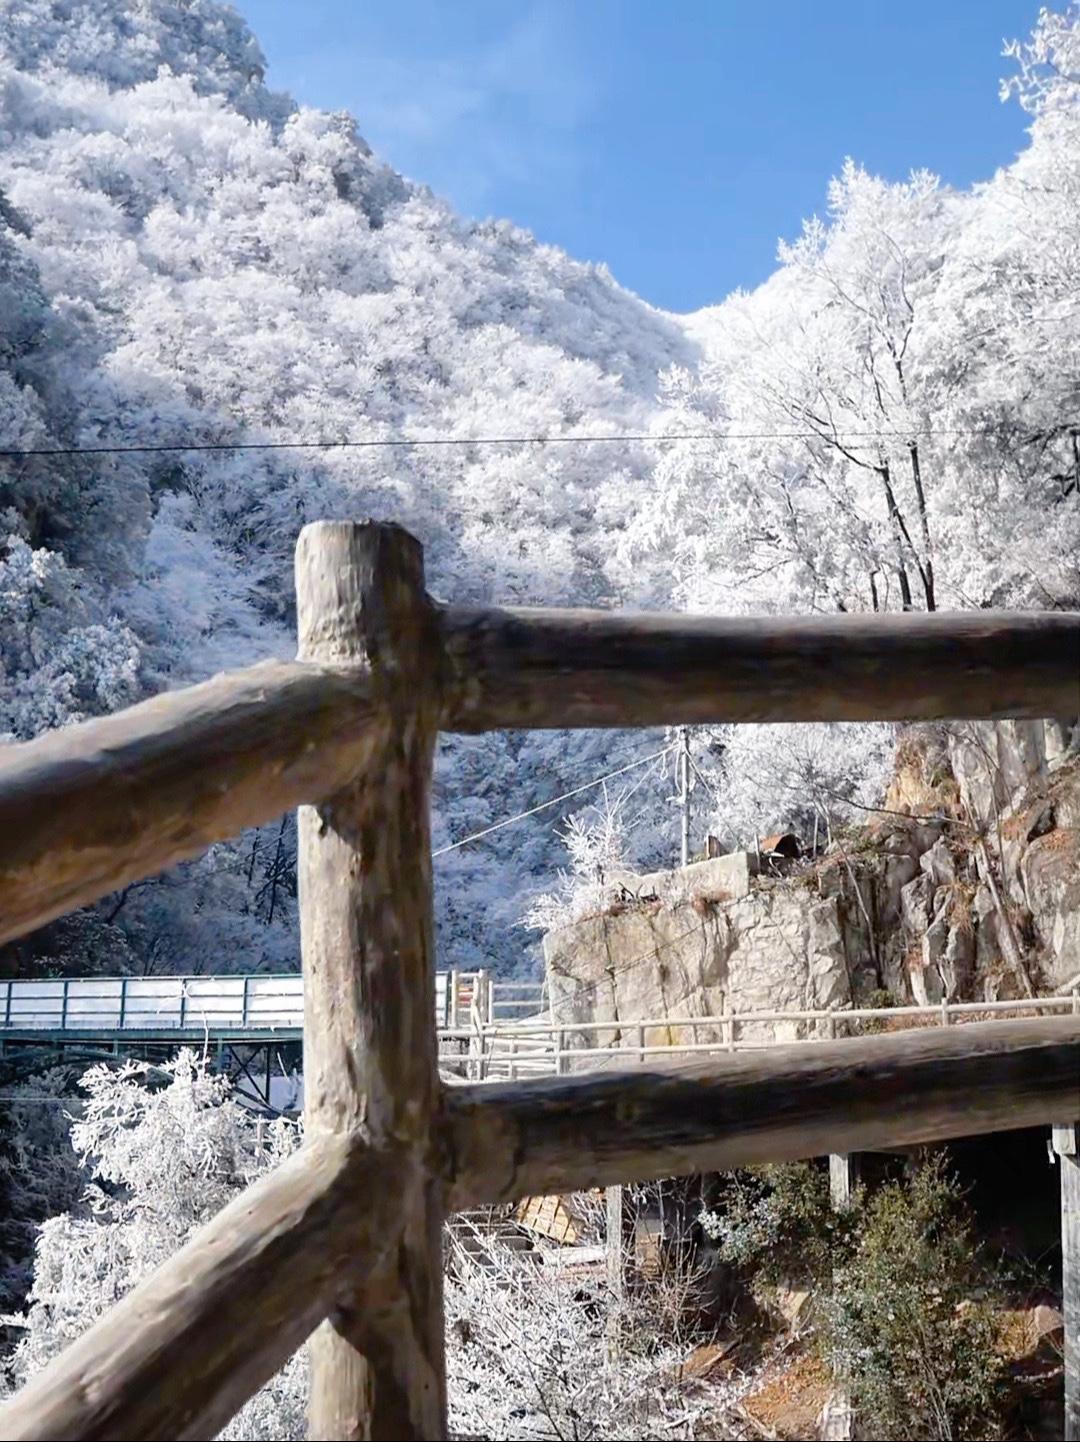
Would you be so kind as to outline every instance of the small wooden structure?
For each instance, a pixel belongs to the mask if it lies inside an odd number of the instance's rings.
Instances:
[[[526,1197],[513,1210],[514,1221],[522,1228],[563,1246],[576,1246],[588,1240],[591,1232],[589,1219],[580,1204],[573,1195],[555,1195]],[[597,1191],[593,1196],[597,1208],[603,1205],[601,1194]]]
[[[0,940],[12,937],[299,805],[299,887],[304,974],[306,1134],[304,1148],[227,1208],[0,1409],[3,1439],[205,1438],[214,1434],[311,1334],[311,1436],[323,1439],[445,1437],[441,1235],[445,1215],[481,1204],[758,1163],[1074,1120],[1080,1116],[1080,1017],[994,1022],[750,1053],[505,1084],[442,1086],[436,1068],[429,791],[437,732],[511,728],[616,727],[764,721],[1080,716],[1080,614],[987,612],[754,619],[443,607],[426,596],[420,546],[405,531],[383,524],[320,523],[304,528],[297,551],[299,659],[256,666],[0,752]],[[1069,1359],[1076,1364],[1076,1308]]]

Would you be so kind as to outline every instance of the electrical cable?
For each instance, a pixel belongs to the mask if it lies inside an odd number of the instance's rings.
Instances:
[[[897,440],[905,443],[922,438],[995,435],[999,428],[970,427],[946,429],[919,428],[893,431],[838,431],[830,435],[816,430],[666,433],[453,437],[379,438],[333,440],[298,440],[259,442],[190,442],[0,449],[0,458],[18,459],[185,452],[251,452],[296,449],[357,449],[443,447],[490,445],[530,445],[635,443],[672,443],[681,441],[800,440],[824,440],[832,442]]]
[[[439,848],[432,853],[434,858],[468,844],[525,818],[537,814],[604,782],[657,759],[672,750],[672,746],[668,746],[645,757],[640,758],[527,810],[502,820]]]

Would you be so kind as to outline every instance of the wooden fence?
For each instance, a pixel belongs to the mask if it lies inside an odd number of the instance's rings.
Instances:
[[[305,1020],[306,1137],[303,1150],[233,1203],[0,1410],[2,1438],[207,1438],[311,1336],[310,1434],[318,1439],[445,1437],[441,1231],[447,1212],[523,1196],[1075,1119],[1080,1115],[1080,1017],[995,1022],[746,1053],[698,1063],[559,1077],[528,1084],[440,1085],[434,1027],[429,791],[438,730],[655,725],[710,722],[1080,716],[1080,615],[991,613],[733,620],[560,611],[466,610],[436,605],[426,596],[420,545],[396,526],[322,523],[304,528],[297,550],[299,660],[260,665],[4,751],[0,768],[0,939],[14,936],[297,805]]]

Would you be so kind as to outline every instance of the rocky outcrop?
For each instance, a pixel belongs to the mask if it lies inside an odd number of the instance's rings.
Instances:
[[[600,914],[548,934],[544,942],[547,976],[554,1017],[561,1022],[659,1019],[662,1025],[643,1028],[645,1045],[723,1039],[722,1029],[679,1027],[679,1019],[720,1015],[725,1012],[813,1009],[850,1004],[854,993],[841,895],[822,895],[758,877],[753,888],[733,897],[722,883],[734,869],[746,877],[746,866],[732,867],[727,856],[649,879],[633,898]],[[637,1028],[608,1040],[640,1045]],[[755,1034],[752,1024],[740,1033],[749,1040]]]
[[[932,1005],[944,1000],[998,999],[1058,990],[1080,977],[1080,762],[1043,723],[1023,722],[914,733],[903,741],[885,807],[865,825],[833,837],[826,854],[778,876],[751,854],[725,856],[672,872],[618,877],[618,901],[599,914],[551,933],[544,939],[547,976],[555,1017],[562,1022],[613,1022],[605,1041],[627,1046],[725,1040],[725,1029],[680,1028],[679,1021],[733,1012],[811,1010],[894,1001]],[[823,1032],[828,1022],[775,1023],[743,1023],[741,1037],[784,1040]]]

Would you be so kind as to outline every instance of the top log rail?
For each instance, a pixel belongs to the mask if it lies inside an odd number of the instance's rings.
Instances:
[[[783,617],[711,617],[583,610],[447,608],[442,615],[448,673],[443,729],[618,727],[757,722],[865,721],[1073,717],[1080,715],[1080,613],[955,612]]]
[[[154,698],[116,714],[53,731],[29,742],[0,748],[0,943],[192,856],[250,826],[262,824],[312,798],[337,789],[364,768],[379,728],[366,667],[269,662]]]
[[[620,727],[695,723],[1080,717],[1080,613],[968,613],[730,619],[589,611],[485,610],[438,609],[443,730],[469,732],[500,728]],[[378,744],[386,711],[373,700],[366,666],[269,662],[152,699],[126,711],[0,750],[0,943],[200,852],[206,847],[301,804],[325,800],[363,770]]]

